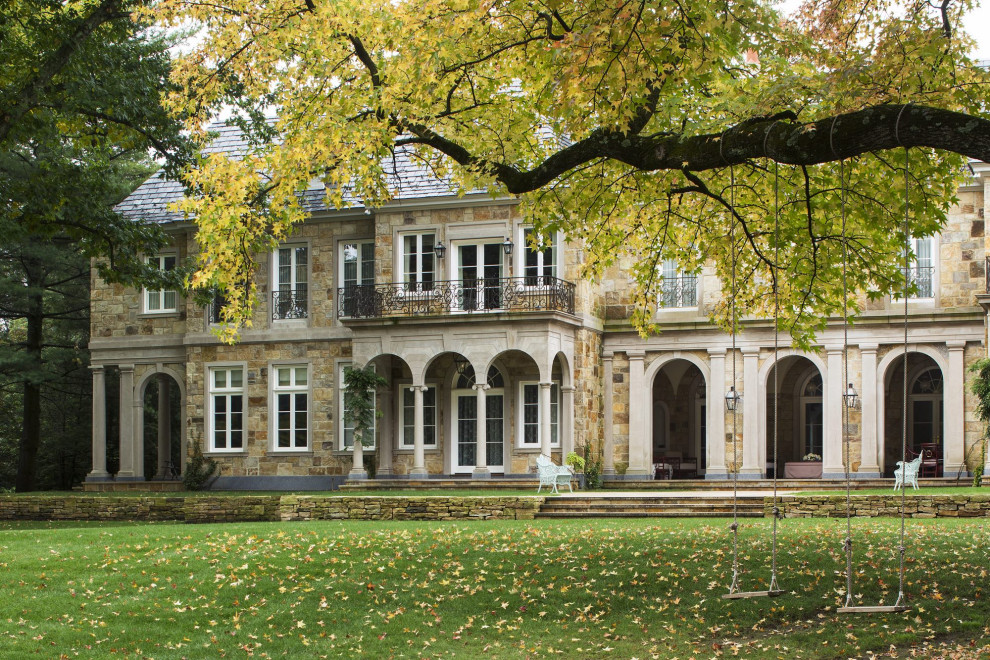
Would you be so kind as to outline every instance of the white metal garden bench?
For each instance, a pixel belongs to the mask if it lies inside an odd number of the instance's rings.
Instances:
[[[894,472],[895,483],[894,484],[894,490],[906,487],[905,484],[910,483],[914,489],[918,489],[917,477],[922,459],[922,455],[920,455],[912,461],[905,463],[898,460],[897,467]]]
[[[567,485],[571,493],[573,490],[571,482],[573,473],[570,467],[565,465],[561,466],[554,463],[546,455],[540,454],[537,459],[537,464],[539,479],[538,493],[541,492],[543,486],[547,486],[551,487],[553,493],[559,493],[558,486]]]

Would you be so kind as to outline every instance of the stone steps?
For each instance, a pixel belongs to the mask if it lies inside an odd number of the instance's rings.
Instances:
[[[679,517],[731,517],[733,513],[733,498],[719,497],[702,498],[692,497],[568,497],[548,499],[537,514],[537,518],[606,518]],[[764,498],[751,496],[738,499],[736,510],[737,517],[764,517]]]

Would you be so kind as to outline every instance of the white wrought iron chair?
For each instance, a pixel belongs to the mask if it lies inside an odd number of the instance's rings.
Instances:
[[[921,455],[911,461],[906,463],[901,461],[897,462],[897,468],[894,472],[895,483],[894,484],[894,490],[905,487],[905,484],[910,483],[914,489],[919,489],[917,478],[922,459]]]

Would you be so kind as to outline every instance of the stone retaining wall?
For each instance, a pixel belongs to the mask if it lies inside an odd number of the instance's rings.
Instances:
[[[905,515],[912,518],[977,517],[990,517],[990,495],[976,494],[972,495],[908,495],[905,499]],[[846,495],[822,495],[818,496],[780,496],[779,507],[784,517],[846,517]],[[851,513],[857,517],[900,517],[901,498],[899,494],[886,495],[855,495],[851,497]],[[764,506],[766,516],[772,515],[773,499],[766,497]]]
[[[176,521],[194,523],[315,520],[345,519],[352,520],[403,520],[534,519],[545,498],[537,496],[521,497],[401,497],[360,496],[332,497],[285,495],[264,496],[117,497],[57,496],[0,496],[0,520]]]

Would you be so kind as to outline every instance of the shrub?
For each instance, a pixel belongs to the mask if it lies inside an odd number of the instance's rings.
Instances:
[[[219,475],[219,466],[213,458],[204,456],[200,447],[199,443],[193,443],[193,453],[185,468],[182,479],[184,487],[188,490],[193,491],[205,490],[209,488]]]
[[[585,467],[585,459],[577,453],[572,451],[567,454],[565,461],[565,464],[571,467],[576,472],[582,472]]]

